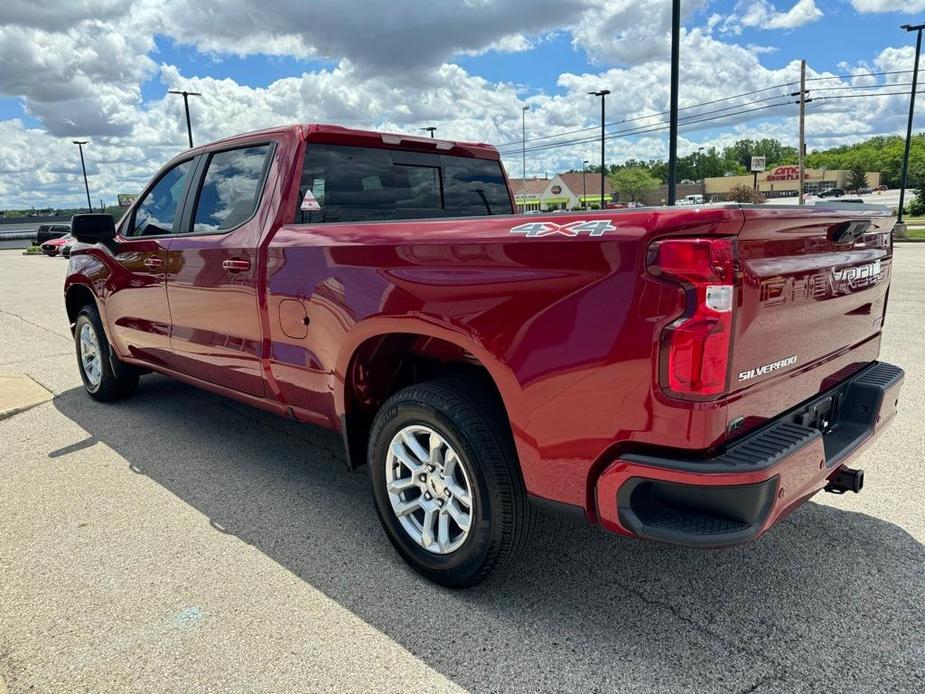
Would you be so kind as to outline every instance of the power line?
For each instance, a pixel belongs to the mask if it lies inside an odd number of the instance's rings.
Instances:
[[[775,89],[779,89],[790,86],[799,82],[789,82],[776,85],[716,99],[679,108],[679,111],[689,110],[755,94]],[[582,128],[550,134],[527,139],[526,142],[530,142],[599,129],[599,125]],[[608,127],[668,114],[669,110],[665,110],[618,121],[606,123]],[[498,144],[499,148],[508,146],[521,145],[525,140],[517,140]]]
[[[823,96],[817,97],[820,100],[841,99],[849,98],[880,97],[898,95],[909,96],[911,91],[903,90],[905,91],[858,94],[848,94]],[[920,90],[916,89],[916,94],[920,94],[925,93],[925,90]]]
[[[715,99],[682,107],[678,111],[685,111],[764,92],[800,84],[797,80]],[[532,138],[501,143],[496,146],[500,149],[516,145],[597,130],[600,126],[589,126],[587,127],[553,133]],[[859,78],[911,73],[913,70],[896,70],[892,71],[864,72],[864,73],[807,78],[807,82],[838,79],[855,79]],[[607,128],[669,114],[671,112],[667,110],[606,123]],[[898,83],[892,84],[886,83],[877,85],[853,85],[828,87],[820,86],[819,90],[855,89],[862,88],[882,88],[900,86],[906,86],[912,83]],[[781,97],[787,94],[780,94],[743,104],[739,104],[728,107],[728,109]]]
[[[745,109],[722,115],[709,115],[727,111],[731,109],[761,103],[773,99],[784,98],[780,95],[757,100],[743,104],[723,108],[698,114],[692,114],[679,124],[685,126],[705,122],[716,121],[796,103],[798,102],[789,99],[776,103]],[[606,139],[614,139],[620,137],[629,137],[664,130],[670,126],[662,120],[662,123],[621,130],[611,131],[607,134]],[[579,138],[543,144],[528,148],[528,152],[546,151],[568,146],[585,144],[598,141],[596,136],[587,138]],[[820,95],[814,98],[819,102],[830,99],[882,97],[896,95],[908,95],[909,91],[896,91],[894,92],[881,92],[846,95]],[[857,85],[855,89],[903,86],[904,85]],[[501,151],[502,156],[511,154],[513,150]],[[821,87],[820,90],[836,89]],[[809,98],[807,102],[813,101]]]
[[[778,103],[765,105],[719,116],[700,117],[708,114],[695,114],[680,122],[679,125],[685,126],[703,122],[719,120],[757,111],[765,110],[795,103],[792,99]],[[615,139],[621,137],[628,137],[668,129],[669,124],[664,122],[650,126],[642,126],[625,130],[612,131],[606,135],[606,139]],[[540,145],[526,149],[529,152],[545,151],[573,145],[596,142],[598,138],[585,138]],[[501,152],[502,156],[511,152]]]
[[[893,71],[867,72],[844,75],[836,75],[821,77],[807,78],[806,82],[813,81],[840,79],[855,79],[861,77],[879,76],[897,74],[905,74],[912,73],[912,70],[897,70]]]
[[[681,124],[689,124],[709,120],[719,120],[725,118],[731,118],[741,114],[788,104],[796,103],[788,97],[782,95],[757,100],[747,103],[686,116]],[[648,132],[660,129],[667,124],[664,120],[659,123],[644,125],[621,130],[611,131],[607,134],[609,140],[619,136],[626,136]],[[580,144],[597,141],[598,137],[587,137],[542,144],[527,148],[527,151],[540,151],[573,144]],[[743,109],[744,106],[751,106],[762,103],[771,99],[787,99],[775,104],[770,104],[756,108]],[[726,112],[731,109],[740,109],[735,112],[709,118],[702,117]],[[509,153],[515,150],[511,149],[502,153]]]
[[[869,85],[850,85],[827,87],[819,87],[812,93],[817,93],[821,91],[849,90],[866,89],[894,88],[896,87],[911,86],[912,82],[899,82],[897,83],[888,83]]]

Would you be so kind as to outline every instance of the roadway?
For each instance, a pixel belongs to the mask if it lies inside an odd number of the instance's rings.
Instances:
[[[89,399],[81,387],[61,296],[66,261],[0,251],[0,373],[29,375],[54,394],[53,400],[0,422],[0,691],[23,692],[342,691],[346,692],[457,691],[789,692],[925,692],[925,502],[925,431],[918,420],[925,406],[925,366],[921,358],[925,303],[925,245],[898,245],[882,357],[908,369],[898,419],[858,463],[868,474],[861,495],[819,495],[754,544],[723,551],[696,551],[627,540],[560,517],[544,516],[523,559],[507,573],[476,589],[454,593],[429,584],[404,566],[382,533],[370,500],[366,471],[345,471],[340,436],[269,415],[156,375],[145,376],[135,398],[107,406]]]

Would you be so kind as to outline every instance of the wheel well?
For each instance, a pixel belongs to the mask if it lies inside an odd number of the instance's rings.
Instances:
[[[72,327],[76,321],[77,316],[81,308],[89,304],[95,304],[95,297],[90,288],[85,285],[79,284],[74,284],[68,290],[65,298],[67,314]]]
[[[408,386],[441,378],[457,376],[471,383],[477,383],[496,401],[506,429],[510,432],[510,427],[500,392],[486,367],[473,355],[457,345],[438,338],[406,333],[395,333],[370,338],[360,345],[353,355],[345,377],[345,411],[342,425],[349,467],[356,468],[366,463],[368,438],[373,419],[380,407],[391,395]]]

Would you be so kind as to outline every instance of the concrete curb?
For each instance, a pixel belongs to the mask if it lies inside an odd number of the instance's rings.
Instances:
[[[0,420],[6,419],[52,399],[54,395],[28,376],[17,374],[11,375],[0,375]]]

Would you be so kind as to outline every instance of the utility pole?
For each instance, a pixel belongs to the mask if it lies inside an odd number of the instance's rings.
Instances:
[[[435,137],[434,134],[437,128],[434,126],[429,126],[427,127],[421,128],[422,131],[426,131],[430,133],[431,140]]]
[[[606,95],[611,94],[610,90],[604,89],[594,92],[588,92],[589,95],[599,96],[601,99],[601,171],[600,194],[600,209],[604,210],[606,165],[605,160],[605,107]]]
[[[805,205],[804,193],[805,183],[805,152],[806,150],[805,137],[806,71],[806,59],[801,60],[800,77],[799,110],[799,205]]]
[[[670,102],[670,117],[669,152],[667,204],[672,207],[676,202],[677,168],[678,111],[679,71],[680,29],[680,0],[673,0],[672,5],[671,67]]]
[[[526,143],[525,128],[525,114],[530,109],[529,105],[522,107],[522,163],[523,169],[522,192],[522,213],[525,214],[527,201],[526,196],[526,181],[527,177],[525,147]]]
[[[697,150],[697,171],[698,177],[700,181],[701,187],[701,195],[705,197],[705,181],[703,173],[702,158],[705,147],[701,146]]]
[[[586,178],[586,174],[587,166],[590,160],[584,160],[582,164],[582,183],[583,195],[582,206],[584,210],[587,210],[587,197]]]
[[[93,213],[92,204],[90,196],[86,171],[84,158],[82,149],[83,145],[88,144],[88,141],[75,141],[77,140],[71,142],[78,145],[80,153],[80,157],[83,175],[88,206],[88,212]]]
[[[193,149],[193,140],[191,130],[191,124],[189,107],[188,102],[188,96],[198,96],[202,93],[190,92],[183,90],[170,90],[169,94],[178,94],[183,96],[185,111],[187,128],[188,132],[189,147]]]
[[[916,48],[912,81],[909,112],[900,189],[899,207],[897,224],[903,224],[905,190],[907,185],[908,171],[913,123],[918,72],[922,41],[922,30],[925,29],[925,24],[918,25],[904,25],[900,27],[908,32],[917,31]]]
[[[798,174],[799,181],[798,200],[798,205],[805,205],[805,159],[806,153],[805,130],[805,112],[806,104],[813,100],[807,98],[808,91],[806,89],[806,60],[801,60],[800,75],[800,91],[790,93],[790,96],[798,96],[799,111]]]

